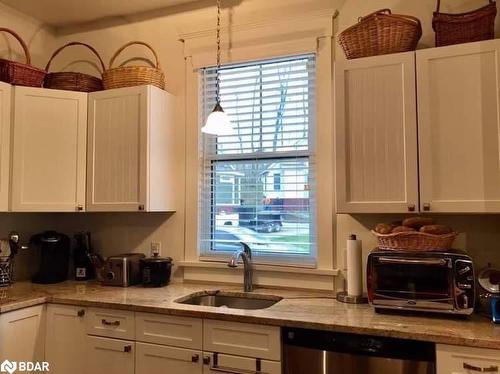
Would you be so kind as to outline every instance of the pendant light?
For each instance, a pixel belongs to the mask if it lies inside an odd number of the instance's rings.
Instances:
[[[220,59],[221,50],[220,46],[221,42],[220,37],[221,2],[221,0],[217,0],[217,27],[216,31],[217,45],[217,56],[216,79],[216,104],[213,110],[207,118],[205,125],[201,129],[202,133],[213,135],[231,135],[233,132],[233,127],[229,118],[220,105],[220,75],[219,71],[221,66]]]

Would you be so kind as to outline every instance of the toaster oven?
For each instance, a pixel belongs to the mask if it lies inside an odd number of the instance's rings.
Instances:
[[[475,277],[472,259],[463,251],[453,250],[430,252],[384,251],[375,250],[369,254],[367,265],[367,287],[369,303],[378,311],[384,309],[389,309],[421,311],[465,315],[472,314],[475,303]]]
[[[127,287],[136,284],[141,283],[142,279],[140,264],[141,259],[145,258],[145,254],[133,253],[129,253],[127,254],[122,254],[108,257],[104,264],[103,273],[103,285]]]

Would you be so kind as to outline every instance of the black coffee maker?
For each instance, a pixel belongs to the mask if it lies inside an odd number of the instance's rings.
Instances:
[[[70,252],[70,238],[64,234],[53,231],[45,231],[45,232],[31,236],[30,243],[40,247],[40,258],[41,258],[39,270],[32,279],[32,283],[49,284],[62,282],[68,279],[68,275]]]

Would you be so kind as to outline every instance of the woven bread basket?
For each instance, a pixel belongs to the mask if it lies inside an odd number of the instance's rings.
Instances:
[[[53,73],[47,73],[44,82],[44,87],[53,89],[68,90],[72,91],[89,92],[99,91],[103,89],[102,79],[87,74],[76,72],[55,72]],[[98,52],[91,46],[80,42],[70,42],[56,50],[51,57],[48,62],[45,69],[48,72],[53,59],[66,47],[79,45],[88,48],[99,60],[103,72],[105,68],[104,64]]]
[[[0,27],[0,32],[6,32],[12,35],[22,46],[25,56],[26,62],[22,63],[5,59],[0,59],[0,81],[16,85],[36,87],[41,87],[46,73],[44,70],[35,67],[31,65],[31,56],[26,44],[18,34],[7,28]]]
[[[385,234],[380,234],[372,230],[372,233],[378,238],[378,248],[382,250],[397,250],[420,251],[436,251],[450,249],[458,233],[454,232],[442,235],[437,235],[419,232],[404,232]]]
[[[121,47],[112,57],[109,64],[109,69],[105,70],[103,74],[103,84],[105,89],[109,89],[134,86],[151,84],[164,90],[165,86],[165,77],[163,72],[160,67],[159,59],[154,49],[147,43],[139,41],[132,41]],[[126,66],[112,67],[117,56],[126,48],[136,44],[146,46],[153,54],[155,58],[155,67],[145,66]]]
[[[365,16],[359,18],[358,23],[344,30],[339,36],[339,43],[342,47],[348,59],[352,59],[371,56],[402,52],[411,51],[415,50],[422,33],[421,22],[416,18],[411,16],[392,14],[390,9],[382,9]]]
[[[464,13],[456,14],[440,13],[440,0],[437,0],[437,8],[433,15],[432,26],[435,33],[435,42],[436,46],[441,46],[471,42],[492,39],[494,38],[495,19],[497,10],[495,1],[489,0],[489,4],[478,9]]]

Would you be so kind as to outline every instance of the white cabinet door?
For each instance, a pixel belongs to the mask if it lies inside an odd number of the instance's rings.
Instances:
[[[6,313],[0,315],[0,362],[6,359],[13,361],[31,361],[40,362],[44,361],[45,339],[45,305],[40,305]]]
[[[421,50],[416,51],[419,131],[420,199],[422,210],[436,212],[500,212],[500,139],[499,135],[500,121],[500,40],[488,41]]]
[[[344,213],[399,213],[418,210],[418,185],[415,75],[415,52],[404,53],[335,62],[335,69],[336,198],[337,202],[337,212]]]
[[[62,212],[84,210],[85,204],[86,137],[87,99],[86,93],[25,87],[14,87],[14,94],[13,150],[12,193],[11,207],[13,211]]]
[[[90,93],[89,98],[87,196],[89,211],[174,211],[175,199],[172,190],[174,182],[173,128],[174,97],[164,91],[152,86],[140,86]]]
[[[135,366],[135,342],[129,341],[99,337],[87,336],[86,363],[86,374],[134,374]]]
[[[468,347],[456,346],[438,344],[436,347],[436,358],[437,374],[471,374],[480,372],[495,373],[500,373],[500,351],[491,349],[485,349]]]
[[[254,358],[235,356],[224,354],[203,352],[204,354],[204,363],[203,374],[237,373],[255,373],[278,374],[282,374],[281,366],[281,362],[277,361],[263,360]]]
[[[201,351],[192,350],[152,344],[140,343],[136,343],[136,365],[135,374],[201,374],[203,370],[202,355]]]
[[[52,304],[47,305],[47,326],[45,356],[46,361],[50,363],[50,373],[55,374],[85,374],[85,356],[86,342],[85,319],[85,308],[80,307]]]
[[[10,166],[11,154],[11,142],[10,138],[11,132],[11,102],[12,86],[3,82],[0,82],[0,211],[8,211],[9,207]]]

